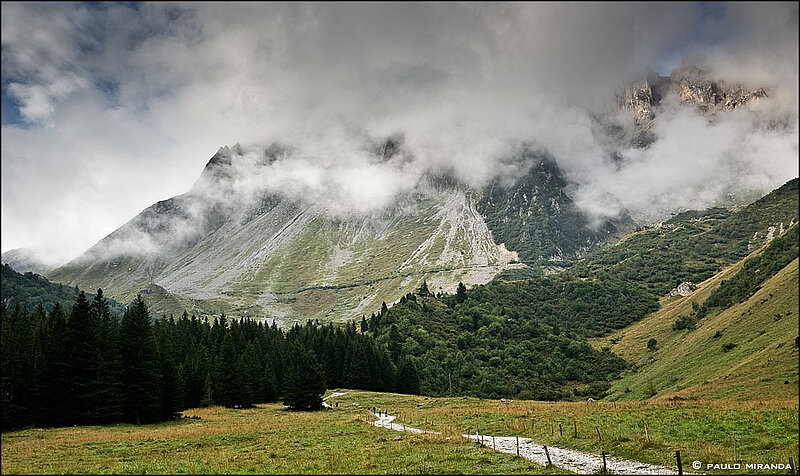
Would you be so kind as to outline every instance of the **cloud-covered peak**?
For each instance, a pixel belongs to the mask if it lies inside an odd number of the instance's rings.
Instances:
[[[293,152],[265,166],[270,173],[260,178],[294,193],[328,192],[348,203],[384,204],[428,170],[451,170],[459,180],[475,188],[505,170],[500,160],[528,143],[551,152],[572,182],[581,184],[584,208],[599,213],[659,200],[649,192],[643,200],[628,193],[669,190],[687,179],[661,170],[674,165],[695,180],[698,170],[723,171],[722,184],[769,189],[797,174],[797,4],[622,4],[520,3],[314,4],[2,3],[3,92],[17,102],[22,123],[2,126],[3,250],[23,246],[48,248],[70,258],[154,202],[188,191],[205,166],[208,155],[222,144],[242,144],[244,164],[261,164],[267,145],[285,143]],[[759,117],[778,117],[789,126],[778,132],[741,113],[689,131],[686,126],[703,124],[692,113],[667,115],[654,127],[664,135],[646,151],[612,148],[593,120],[621,87],[655,69],[665,75],[685,59],[730,82],[765,88],[770,97],[757,105]],[[377,161],[373,143],[396,134],[402,135],[402,153]],[[681,194],[668,200],[679,206],[700,206],[709,200],[680,200]],[[629,187],[629,181],[657,181],[658,187]],[[598,202],[611,205],[597,212]]]

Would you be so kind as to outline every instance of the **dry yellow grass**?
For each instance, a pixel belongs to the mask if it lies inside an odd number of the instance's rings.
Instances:
[[[460,438],[447,435],[402,435],[402,439],[394,439],[399,433],[367,424],[362,410],[344,407],[332,411],[314,412],[288,412],[281,404],[271,404],[245,410],[235,410],[218,407],[188,410],[183,415],[198,418],[150,425],[119,425],[26,430],[2,434],[2,474],[143,474],[394,474],[421,473],[542,474],[550,471],[526,460],[494,452]]]

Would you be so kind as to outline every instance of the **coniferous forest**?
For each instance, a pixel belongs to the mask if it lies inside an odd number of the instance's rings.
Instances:
[[[2,431],[31,426],[42,427],[122,422],[143,423],[174,419],[183,409],[204,406],[249,407],[256,403],[282,401],[291,409],[319,409],[325,388],[343,387],[381,391],[401,391],[409,386],[394,378],[399,364],[403,378],[418,382],[413,362],[402,360],[396,362],[371,336],[357,332],[355,324],[339,326],[310,323],[284,330],[250,320],[228,320],[223,314],[215,324],[184,314],[179,318],[152,319],[141,295],[129,306],[120,320],[112,315],[102,292],[98,291],[91,301],[80,291],[69,313],[57,302],[48,313],[41,304],[32,313],[20,302],[11,310],[2,304]]]
[[[654,298],[636,286],[608,281],[592,282],[549,277],[515,282],[497,282],[467,290],[461,283],[455,294],[433,295],[425,284],[390,308],[384,303],[380,311],[359,322],[296,325],[287,330],[251,320],[228,319],[224,314],[214,322],[187,315],[154,319],[140,295],[130,304],[120,320],[111,311],[101,289],[91,300],[81,291],[69,311],[56,302],[48,312],[40,303],[31,313],[25,302],[18,301],[12,309],[2,305],[2,429],[122,422],[143,423],[174,419],[183,409],[213,405],[244,409],[257,403],[281,401],[291,409],[318,410],[325,388],[346,388],[428,395],[470,395],[487,398],[511,397],[547,400],[603,396],[611,380],[618,377],[627,364],[612,352],[594,350],[584,339],[624,326],[658,307]]]

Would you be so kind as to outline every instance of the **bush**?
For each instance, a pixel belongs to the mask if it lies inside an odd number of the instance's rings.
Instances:
[[[727,352],[731,350],[737,346],[737,344],[735,343],[727,343],[723,345],[722,344],[722,348],[723,352]]]
[[[697,322],[695,318],[690,316],[682,315],[673,323],[672,330],[681,330],[686,329],[690,331],[694,330]]]

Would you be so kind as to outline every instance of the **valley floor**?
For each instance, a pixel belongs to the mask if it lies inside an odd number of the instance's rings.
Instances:
[[[691,471],[692,462],[734,464],[734,438],[737,462],[786,464],[790,456],[798,460],[798,400],[729,401],[719,400],[616,402],[557,402],[484,400],[466,397],[437,398],[336,389],[345,393],[326,399],[333,408],[318,412],[289,412],[280,404],[259,405],[254,409],[236,410],[217,407],[186,410],[181,421],[148,425],[118,425],[24,430],[2,434],[2,473],[58,474],[62,473],[269,474],[384,474],[388,473],[467,474],[569,474],[563,469],[543,466],[511,454],[504,454],[462,438],[464,434],[528,438],[540,444],[598,455],[601,451],[617,457],[668,467],[675,467],[674,452],[681,451],[684,471]],[[393,423],[426,430],[432,433],[398,433],[374,425],[373,406],[397,417]],[[700,472],[712,474],[761,474],[765,471],[728,471],[704,467]]]

